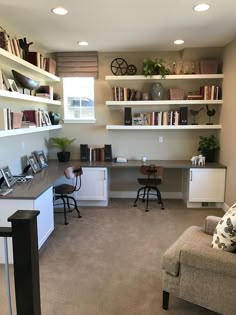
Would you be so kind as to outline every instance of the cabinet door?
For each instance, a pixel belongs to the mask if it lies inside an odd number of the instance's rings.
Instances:
[[[225,169],[190,169],[189,190],[189,201],[196,202],[224,202],[225,180]]]
[[[107,178],[107,169],[105,168],[83,168],[83,175],[82,173],[81,179],[82,183],[81,188],[76,194],[76,199],[81,200],[107,200],[108,183]]]

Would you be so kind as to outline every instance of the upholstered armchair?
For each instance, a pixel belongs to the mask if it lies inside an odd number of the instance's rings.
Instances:
[[[236,314],[236,253],[229,252],[217,249],[211,247],[212,237],[218,222],[221,218],[213,216],[208,216],[205,221],[204,229],[193,225],[187,229],[164,254],[162,259],[163,281],[162,279],[163,299],[163,309],[168,310],[169,296],[171,294],[190,302],[201,306],[224,315],[229,315]]]

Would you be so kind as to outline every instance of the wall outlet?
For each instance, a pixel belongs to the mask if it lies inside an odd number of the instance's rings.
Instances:
[[[164,136],[159,136],[159,143],[163,143],[163,139],[164,141],[163,137]]]

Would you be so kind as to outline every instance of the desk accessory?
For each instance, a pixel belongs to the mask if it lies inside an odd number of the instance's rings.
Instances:
[[[44,168],[48,166],[48,163],[45,155],[43,150],[38,150],[40,151],[34,151],[33,153],[40,167],[40,168]]]
[[[105,144],[104,149],[104,161],[107,162],[112,162],[112,148],[111,144],[107,145],[108,144]]]
[[[6,183],[9,188],[13,186],[16,182],[16,180],[12,175],[10,170],[8,166],[6,166],[0,169],[0,170]]]
[[[128,162],[126,158],[122,157],[118,157],[114,160],[118,163],[127,163]]]
[[[29,155],[31,156],[27,156],[27,160],[32,169],[33,173],[35,173],[35,174],[39,172],[41,169],[41,168],[35,156],[33,155]]]
[[[80,159],[81,161],[85,161],[85,162],[89,161],[89,151],[88,144],[80,144]]]
[[[0,196],[4,196],[8,194],[12,191],[14,190],[11,188],[0,188]]]

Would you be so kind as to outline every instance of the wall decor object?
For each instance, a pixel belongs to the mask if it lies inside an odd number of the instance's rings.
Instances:
[[[111,66],[111,72],[115,75],[125,75],[127,72],[128,65],[126,61],[122,58],[116,58],[112,61]]]
[[[52,125],[58,125],[60,120],[60,114],[55,112],[49,111],[49,115]]]
[[[19,44],[22,49],[23,53],[23,59],[26,60],[26,58],[29,52],[29,46],[33,44],[33,42],[32,42],[27,43],[27,41],[25,37],[21,39],[19,39]]]
[[[207,114],[209,118],[207,125],[211,125],[214,123],[212,122],[211,121],[211,117],[213,117],[215,115],[216,111],[213,107],[213,109],[209,109],[208,105],[206,105],[207,113]]]
[[[192,125],[198,125],[198,123],[196,121],[196,117],[199,113],[202,109],[203,111],[203,107],[202,107],[198,110],[196,110],[190,109],[190,112],[193,117],[193,121]]]
[[[48,166],[48,163],[44,153],[43,150],[39,150],[41,151],[34,151],[33,153],[41,168],[44,168]]]
[[[19,85],[23,88],[23,95],[24,93],[24,89],[29,89],[30,91],[30,96],[33,89],[37,89],[40,85],[40,82],[27,77],[18,72],[14,70],[12,70],[12,75],[13,73],[14,78]]]
[[[130,75],[135,75],[137,72],[137,67],[135,65],[131,64],[129,66],[128,64],[127,70],[127,74]]]
[[[35,174],[39,172],[41,169],[41,168],[35,156],[33,155],[29,155],[31,156],[27,156],[27,160],[32,169],[33,173],[35,173]]]

